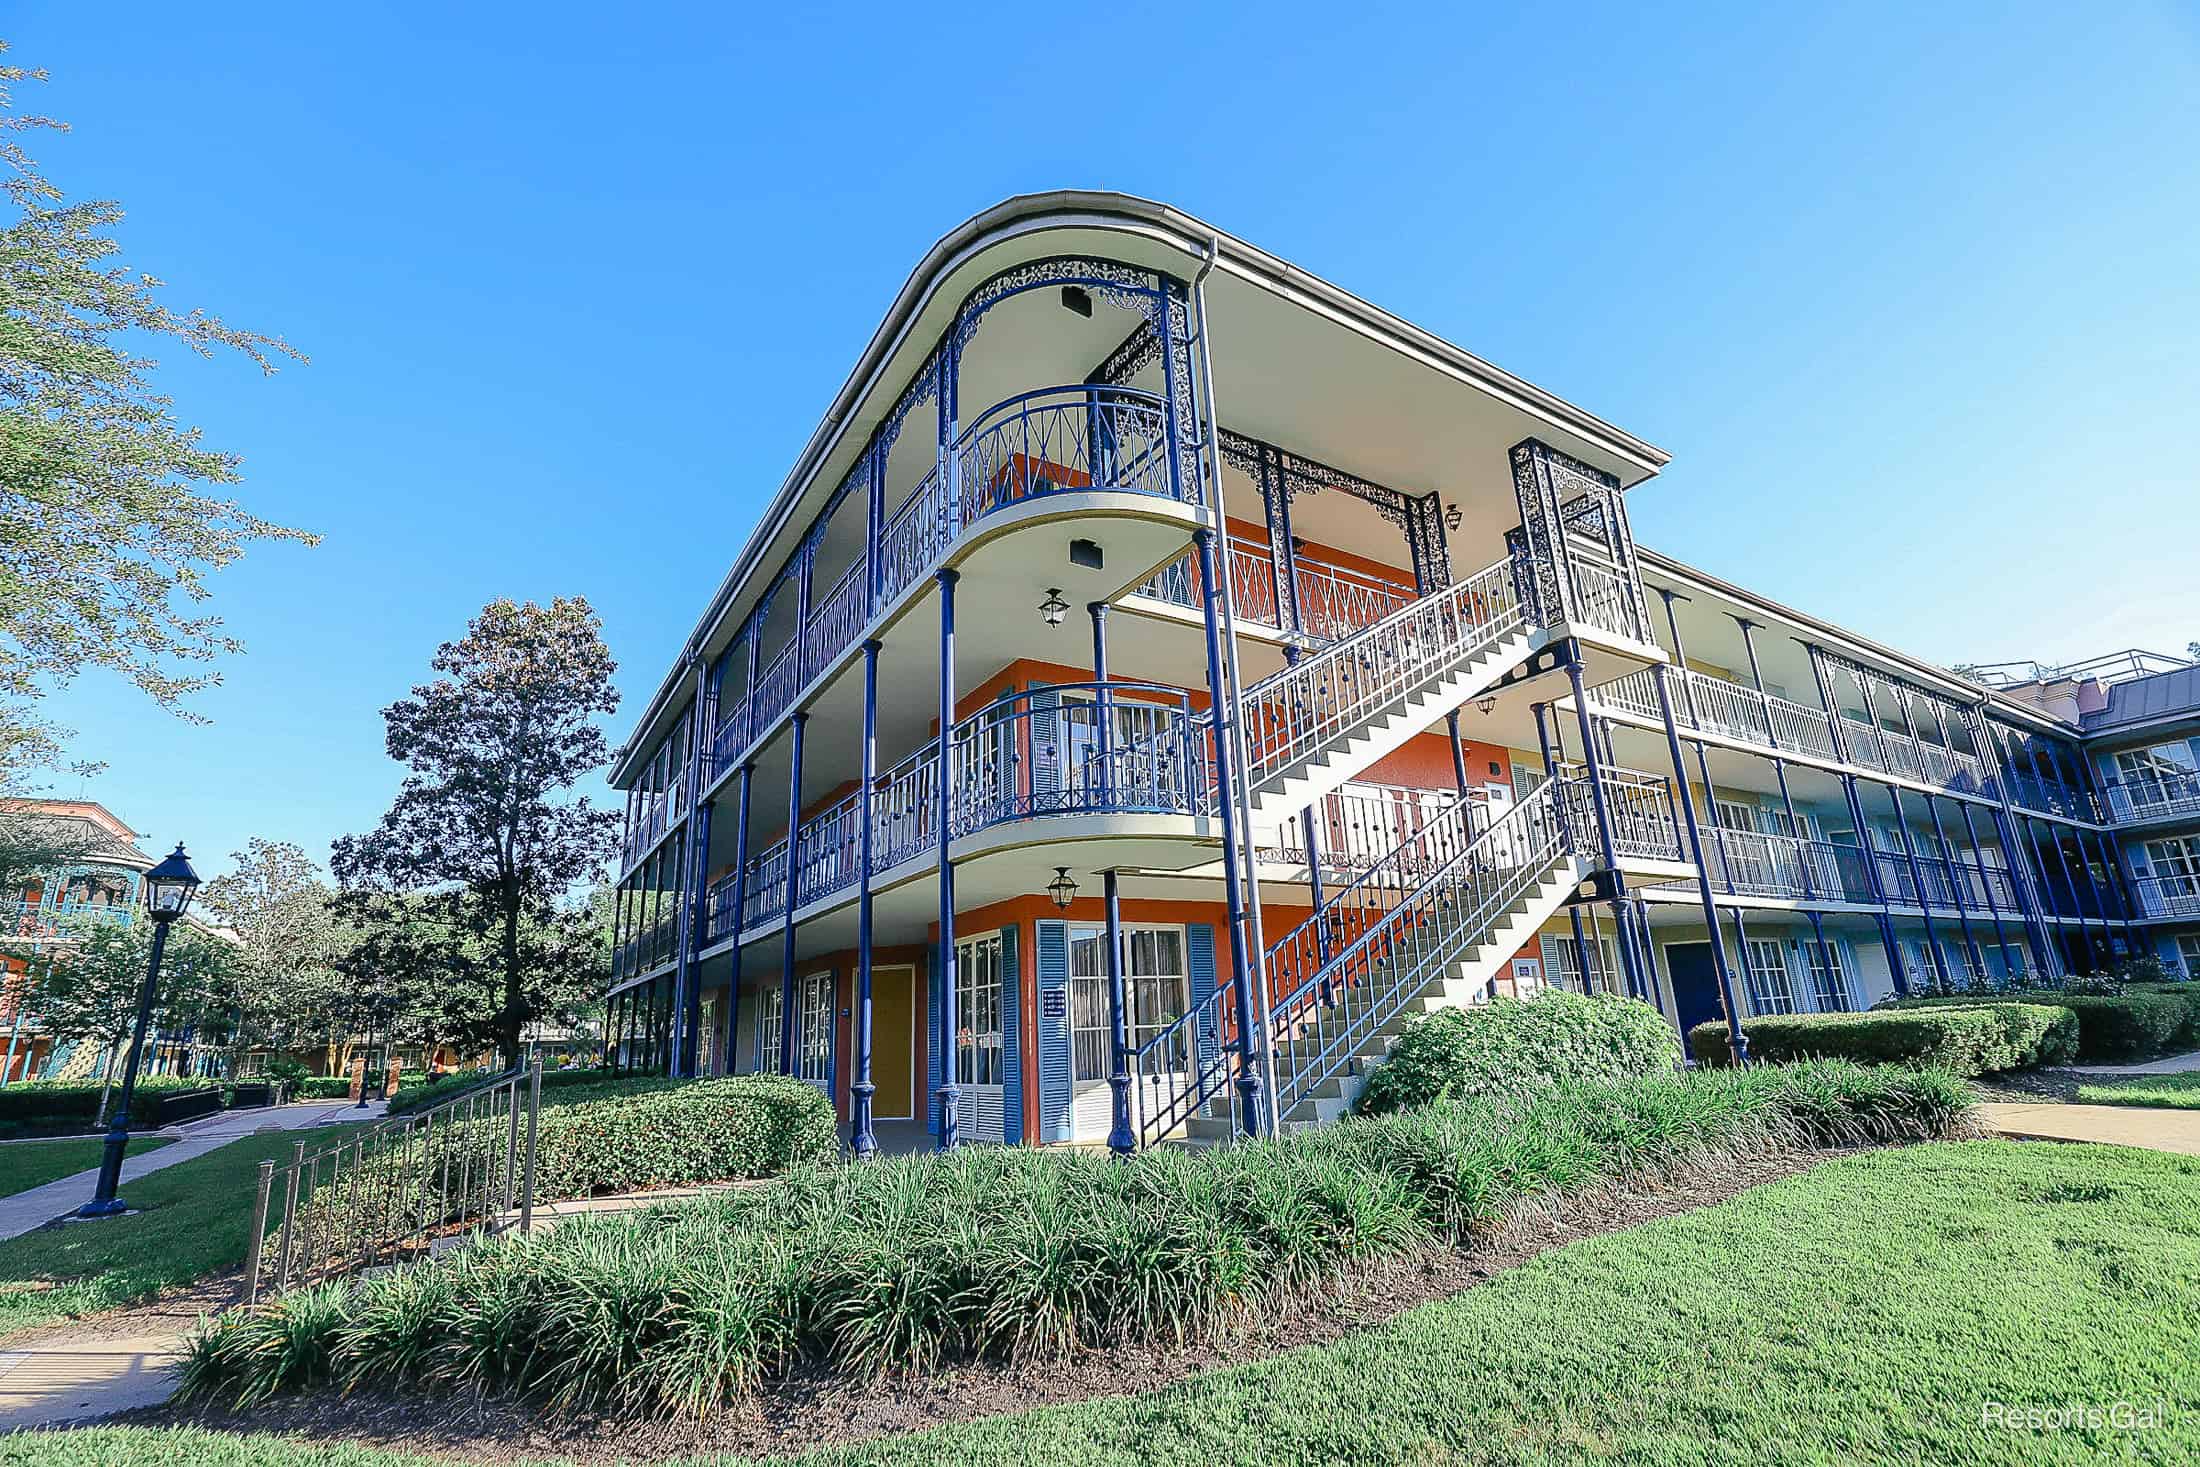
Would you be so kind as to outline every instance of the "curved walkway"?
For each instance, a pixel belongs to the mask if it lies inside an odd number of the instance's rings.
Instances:
[[[2045,1102],[2041,1103],[1987,1103],[1978,1107],[1984,1122],[1996,1133],[2009,1139],[2089,1142],[2121,1145],[2200,1157],[2200,1112],[2153,1108]]]
[[[371,1102],[363,1111],[349,1102],[310,1101],[275,1107],[223,1112],[195,1122],[132,1135],[154,1135],[177,1138],[172,1145],[125,1158],[121,1174],[123,1186],[155,1171],[198,1157],[244,1136],[263,1131],[292,1130],[380,1117],[384,1109],[383,1102]],[[96,1167],[0,1199],[0,1241],[22,1235],[66,1215],[90,1199],[98,1177]]]

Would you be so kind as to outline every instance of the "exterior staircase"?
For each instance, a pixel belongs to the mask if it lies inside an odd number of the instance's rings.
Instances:
[[[1240,701],[1245,741],[1247,786],[1255,830],[1277,826],[1500,681],[1541,645],[1540,630],[1525,620],[1516,590],[1520,571],[1509,557],[1443,589],[1401,607],[1381,620],[1249,686]]]

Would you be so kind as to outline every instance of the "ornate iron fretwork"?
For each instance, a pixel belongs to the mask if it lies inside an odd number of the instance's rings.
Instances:
[[[1001,271],[976,287],[964,300],[948,338],[947,347],[958,358],[975,335],[985,314],[994,306],[1018,293],[1053,285],[1078,285],[1091,290],[1111,304],[1138,312],[1157,328],[1161,323],[1161,304],[1167,282],[1158,273],[1091,256],[1059,256],[1026,262]]]
[[[1141,371],[1160,359],[1160,339],[1150,321],[1143,320],[1084,378],[1088,384],[1118,386],[1129,385]]]

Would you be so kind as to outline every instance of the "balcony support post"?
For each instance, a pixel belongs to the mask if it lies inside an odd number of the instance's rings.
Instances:
[[[705,884],[701,867],[707,859],[708,815],[697,803],[702,786],[702,760],[708,732],[706,666],[700,657],[690,658],[693,675],[693,698],[690,710],[686,757],[680,776],[684,786],[681,802],[688,816],[682,835],[681,886],[677,911],[674,1038],[668,1069],[673,1078],[694,1077],[700,1026],[700,981],[695,955],[700,949]]]
[[[1111,1125],[1108,1137],[1109,1150],[1118,1157],[1128,1158],[1137,1148],[1137,1134],[1132,1122],[1129,1027],[1124,969],[1124,939],[1122,930],[1118,871],[1110,867],[1103,875],[1109,997],[1110,1043],[1112,1060],[1109,1077],[1111,1096]]]
[[[1923,797],[1939,850],[1948,873],[1960,930],[1973,973],[1982,983],[1985,976],[1983,957],[1970,918],[1965,889],[1968,878],[1961,872],[1953,848],[1946,835],[1935,797],[1928,792]]]
[[[2062,897],[2067,900],[2067,914],[2078,922],[2078,940],[2090,958],[2093,948],[2090,935],[2086,928],[2081,905],[2078,900],[2074,883],[2057,841],[2054,845],[2055,865],[2060,871],[2063,883]],[[2031,815],[2019,815],[2024,841],[2039,861],[2043,873],[2049,871],[2036,823]],[[2067,930],[2057,934],[2067,940]]]
[[[742,947],[749,861],[751,800],[754,766],[751,762],[739,765],[737,783],[734,863],[730,896],[731,931],[733,939],[725,1023],[725,1050],[728,1074],[735,1073],[737,1022],[742,973]]]
[[[1450,750],[1458,795],[1464,800],[1468,793],[1468,781],[1461,734],[1459,712],[1454,708],[1446,714]]]
[[[2002,904],[1996,898],[1987,874],[1988,869],[1979,840],[1973,815],[1967,801],[1959,800],[1955,803],[1962,817],[1974,864],[1979,874],[1982,888],[1986,894],[1989,914],[1994,930],[1996,944],[2004,961],[2005,979],[2014,973],[2015,969],[2001,911]]]
[[[1698,730],[1702,728],[1701,712],[1696,699],[1692,678],[1687,665],[1685,644],[1678,627],[1675,603],[1691,601],[1689,597],[1668,588],[1654,588],[1662,600],[1672,644],[1674,666],[1678,668],[1683,702],[1692,729]],[[1709,785],[1706,781],[1707,799],[1709,795]]]
[[[1104,601],[1094,601],[1087,606],[1091,627],[1096,722],[1095,739],[1098,761],[1100,808],[1113,809],[1113,777],[1112,754],[1113,710],[1106,634],[1108,606]],[[1074,782],[1074,772],[1065,767],[1062,773],[1066,785]],[[1065,765],[1068,752],[1065,739]],[[1066,709],[1060,716],[1067,720]]]
[[[2114,924],[2123,928],[2126,942],[2136,950],[2139,937],[2129,915],[2133,906],[2119,881],[2121,870],[2107,839],[2097,831],[2079,827],[2077,835],[2081,855],[2089,864],[2097,862],[2102,868],[2106,889],[2099,883],[2088,881],[2094,887],[2096,906],[2102,911],[2104,931],[2110,927],[2110,919],[2107,909],[2108,897],[2115,897],[2119,911]],[[2090,854],[2086,848],[2089,837],[2095,843],[2096,851]]]
[[[1546,783],[1558,780],[1563,759],[1563,725],[1558,726],[1558,756],[1554,761],[1548,703],[1537,703],[1532,706]],[[1569,902],[1566,908],[1572,931],[1577,970],[1587,994],[1587,949],[1579,903]],[[1564,818],[1563,806],[1560,802],[1558,824],[1562,849],[1573,855],[1572,824]],[[1560,791],[1554,787],[1554,799]]]
[[[1986,717],[1987,702],[1983,699],[1969,712],[1975,744],[1981,744],[1990,759],[1997,802],[1996,823],[2024,926],[2026,942],[2042,978],[2051,976],[2045,906],[2040,888],[2042,879],[2033,853],[2018,836],[2016,810],[2009,793],[2011,766],[1999,726]]]
[[[955,723],[955,596],[959,572],[942,568],[936,577],[940,590],[939,710],[938,761],[933,790],[935,828],[937,833],[938,944],[935,968],[940,994],[939,1032],[934,1036],[941,1056],[940,1117],[937,1149],[951,1152],[959,1143],[958,1025],[954,895],[954,870],[951,859],[950,786],[953,775],[953,734]]]
[[[1241,844],[1251,833],[1239,829],[1231,758],[1237,714],[1225,685],[1212,531],[1202,526],[1192,532],[1205,602],[1203,610],[1207,673],[1213,719],[1213,760],[1216,776],[1217,812],[1223,843],[1226,906],[1232,961],[1232,1000],[1238,1036],[1239,1062],[1237,1080],[1240,1129],[1248,1139],[1262,1134],[1262,1095],[1250,983],[1252,965],[1241,879]]]
[[[1691,858],[1696,865],[1698,893],[1709,931],[1714,970],[1727,1020],[1729,1043],[1739,1065],[1749,1063],[1747,1036],[1741,1026],[1730,972],[1725,959],[1722,933],[1712,885],[1703,857],[1701,836],[1692,793],[1687,786],[1683,759],[1668,682],[1668,668],[1661,664],[1652,669]]]
[[[780,1074],[796,1074],[797,1037],[795,915],[799,897],[801,801],[807,711],[795,713],[790,726],[790,762],[784,903],[782,918],[782,1008]]]
[[[866,448],[867,470],[867,496],[865,545],[866,565],[866,626],[880,610],[880,572],[882,563],[885,521],[885,457],[880,443],[876,439]]]
[[[1259,483],[1268,538],[1272,591],[1278,628],[1288,634],[1304,634],[1304,615],[1299,604],[1295,543],[1291,511],[1292,489],[1282,469],[1279,452],[1273,445],[1259,445]],[[1227,528],[1225,524],[1225,560],[1227,564]]]
[[[1931,912],[1930,893],[1924,881],[1922,868],[1900,796],[1900,787],[1890,780],[1885,785],[1894,813],[1895,825],[1902,842],[1902,849],[1911,877],[1923,923],[1926,949],[1931,962],[1932,970],[1944,986],[1950,982],[1950,975],[1935,932]]]
[[[1758,655],[1755,648],[1752,633],[1759,625],[1748,618],[1731,614],[1742,636],[1755,690],[1757,694],[1767,741],[1770,747],[1777,749],[1782,746],[1775,730],[1769,696],[1766,690]]]
[[[1620,953],[1631,996],[1642,998],[1647,992],[1636,952],[1628,941],[1624,905],[1627,894],[1625,879],[1618,865],[1612,824],[1594,732],[1588,711],[1579,647],[1577,643],[1568,648],[1566,668],[1577,718],[1605,882],[1605,893],[1610,903],[1619,937]],[[1563,819],[1565,802],[1560,797],[1556,801]],[[1554,797],[1564,796],[1563,782],[1554,792]]]
[[[1326,902],[1321,866],[1321,851],[1318,839],[1318,822],[1315,807],[1310,805],[1302,810],[1300,817],[1303,844],[1307,857],[1310,898],[1313,912],[1318,918],[1315,925],[1315,938],[1318,966],[1323,971],[1321,1002],[1324,1008],[1333,1007],[1335,999],[1333,981],[1326,971],[1330,953],[1329,926],[1324,910]]]
[[[851,1150],[859,1160],[873,1158],[878,1148],[873,1126],[873,973],[874,901],[870,881],[873,862],[874,792],[877,776],[877,679],[880,642],[868,638],[862,645],[864,660],[863,710],[860,755],[860,791],[858,803],[857,878],[858,895],[855,1011],[851,1046],[854,1072],[850,1087]]]

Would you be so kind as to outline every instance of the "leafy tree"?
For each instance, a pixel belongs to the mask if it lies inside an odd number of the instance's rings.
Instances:
[[[139,992],[149,958],[154,924],[147,922],[120,923],[79,919],[71,935],[74,940],[52,950],[52,960],[33,977],[32,1003],[54,1033],[95,1041],[109,1055],[102,1074],[110,1090],[133,1030]],[[172,924],[153,1009],[153,1029],[178,1029],[193,1023],[219,1022],[219,999],[232,958],[229,944],[182,922]],[[100,1114],[105,1119],[108,1091],[103,1090]]]
[[[247,1052],[261,1046],[280,1052],[319,1042],[335,1043],[347,1020],[343,1012],[349,984],[337,965],[351,937],[335,906],[335,893],[322,879],[312,859],[296,844],[253,838],[244,851],[232,853],[234,870],[209,882],[200,897],[201,908],[238,938],[235,959],[227,969],[232,1074]]]
[[[559,598],[546,607],[499,598],[485,607],[460,640],[439,647],[431,665],[440,676],[384,710],[387,752],[411,770],[376,830],[335,842],[333,865],[363,939],[345,966],[382,984],[431,988],[440,995],[449,1037],[494,1043],[507,1063],[518,1062],[525,1025],[538,1019],[568,1022],[602,982],[592,919],[569,899],[578,886],[599,878],[614,837],[618,816],[568,792],[609,760],[608,744],[596,719],[618,706],[598,619],[583,598]]]
[[[152,385],[153,361],[140,343],[167,341],[204,357],[231,350],[271,374],[280,358],[304,359],[280,339],[231,327],[205,311],[178,312],[162,302],[161,280],[118,263],[121,206],[112,200],[68,201],[25,150],[34,130],[66,131],[64,123],[14,110],[14,86],[47,78],[43,71],[0,65],[0,176],[10,207],[0,234],[0,765],[54,743],[60,733],[29,717],[28,703],[89,665],[110,668],[169,708],[219,676],[197,668],[238,647],[216,618],[199,612],[208,577],[256,540],[314,538],[270,523],[213,492],[240,479],[237,455],[207,446]]]

